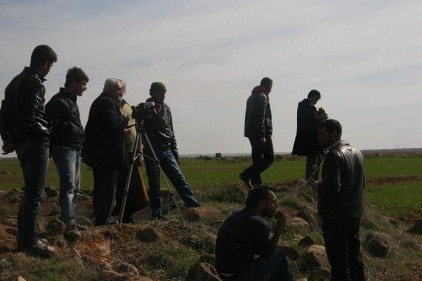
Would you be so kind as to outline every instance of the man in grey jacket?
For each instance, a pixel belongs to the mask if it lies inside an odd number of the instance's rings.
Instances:
[[[331,280],[336,281],[361,280],[365,280],[364,270],[360,248],[359,232],[362,213],[363,201],[363,190],[365,186],[365,174],[363,161],[363,157],[360,151],[354,148],[349,144],[341,139],[342,131],[342,126],[337,120],[329,119],[319,125],[318,134],[318,139],[321,145],[325,150],[326,154],[322,169],[322,180],[316,185],[318,193],[318,211],[322,221],[323,235],[325,243],[327,255],[331,266]]]

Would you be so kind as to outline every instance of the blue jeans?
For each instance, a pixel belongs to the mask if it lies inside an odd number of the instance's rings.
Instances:
[[[288,262],[286,256],[281,248],[275,248],[272,255],[268,259],[260,258],[256,259],[252,264],[249,270],[243,273],[237,278],[233,279],[236,281],[276,281],[280,280],[287,281],[294,281],[293,276],[288,266]]]
[[[60,179],[60,191],[59,200],[61,211],[61,217],[67,225],[75,224],[75,208],[80,196],[80,176],[81,154],[80,150],[64,146],[54,145],[51,151],[52,157],[57,168]]]
[[[34,138],[26,140],[17,146],[16,151],[22,171],[24,179],[24,193],[20,205],[18,216],[18,227],[17,242],[18,248],[24,248],[32,246],[38,242],[38,232],[36,218],[40,208],[40,203],[42,195],[43,195],[48,166],[49,150],[49,139],[45,137],[43,138]]]
[[[258,185],[262,184],[261,172],[262,173],[273,164],[275,158],[274,153],[273,145],[271,136],[266,136],[266,141],[265,145],[262,145],[259,140],[259,137],[250,137],[249,139],[251,146],[252,150],[251,157],[252,155],[253,164],[241,173],[251,179],[251,185]]]
[[[162,169],[181,197],[187,207],[199,207],[200,205],[194,195],[192,189],[185,179],[173,154],[170,149],[163,150],[161,149],[155,149],[155,153],[159,161],[159,165],[153,160],[148,157],[149,155],[144,158],[148,179],[150,202],[150,206],[153,216],[162,214],[162,199],[160,194],[160,166]]]

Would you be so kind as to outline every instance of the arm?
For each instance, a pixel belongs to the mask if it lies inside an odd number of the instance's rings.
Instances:
[[[341,160],[340,156],[330,151],[327,154],[324,163],[322,175],[322,179],[317,185],[318,192],[327,196],[334,196],[340,193],[341,187]]]
[[[282,233],[282,231],[286,223],[286,217],[280,210],[276,211],[275,216],[277,222],[276,227],[274,231],[274,233],[270,241],[271,244],[276,247],[277,246]]]
[[[265,144],[266,143],[266,139],[265,137],[266,133],[266,129],[265,125],[266,117],[267,112],[266,112],[268,104],[268,97],[264,94],[260,94],[259,98],[257,99],[256,100],[256,114],[255,119],[256,117],[255,123],[256,121],[257,132],[259,132],[260,136],[260,140],[261,144]]]

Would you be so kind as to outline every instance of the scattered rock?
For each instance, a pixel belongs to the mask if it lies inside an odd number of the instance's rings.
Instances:
[[[23,192],[19,190],[15,189],[8,192],[5,197],[6,204],[11,204],[16,203],[21,201],[21,199]]]
[[[189,208],[185,210],[184,215],[185,218],[192,221],[197,221],[205,219],[215,220],[221,218],[221,211],[215,208],[207,207],[201,207],[199,208]]]
[[[418,219],[420,220],[417,220],[414,224],[408,231],[408,232],[416,234],[422,234],[422,219]]]
[[[378,232],[370,232],[366,237],[364,244],[365,249],[372,257],[386,258],[386,257],[392,248],[391,239],[387,234]]]
[[[44,191],[48,198],[50,198],[55,197],[59,195],[59,191],[55,188],[48,186],[46,186]]]
[[[56,234],[63,234],[66,228],[66,224],[62,221],[58,219],[53,219],[49,221],[47,225],[47,230],[49,233]]]
[[[17,281],[26,281],[26,278],[25,280],[22,276],[18,276],[18,277]]]
[[[314,272],[314,275],[329,277],[330,275],[330,265],[326,254],[326,250],[324,246],[318,245],[311,245],[307,251],[302,255],[303,262],[302,266],[309,271]]]
[[[17,235],[18,231],[17,227],[8,227],[7,229],[6,227],[6,232],[15,236]]]
[[[216,270],[211,264],[205,263],[198,263],[194,265],[194,266],[190,268],[186,278],[185,280],[188,281],[195,281],[199,280],[204,281],[221,281]]]
[[[306,206],[300,210],[298,216],[302,218],[308,222],[314,229],[319,227],[321,224],[320,218],[319,218],[317,210],[308,206]]]
[[[145,228],[147,229],[139,230],[136,234],[136,238],[141,241],[144,242],[149,243],[157,241],[160,239],[160,236],[158,232],[153,228]]]
[[[300,240],[297,245],[299,247],[307,248],[308,247],[315,244],[315,243],[311,237],[307,236],[306,236]]]
[[[7,170],[2,170],[1,172],[0,170],[0,174],[3,175],[12,175],[12,172]]]

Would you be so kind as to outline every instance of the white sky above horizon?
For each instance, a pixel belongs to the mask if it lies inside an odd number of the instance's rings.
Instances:
[[[422,2],[415,0],[392,1],[386,0],[329,1],[325,0],[203,1],[56,1],[0,0],[1,69],[0,74],[1,100],[4,96],[4,89],[13,77],[29,64],[30,55],[35,45],[48,44],[58,53],[58,60],[46,78],[47,101],[64,85],[66,70],[73,66],[81,67],[89,76],[88,90],[78,99],[82,122],[85,126],[91,102],[101,93],[105,79],[112,77],[120,78],[126,81],[128,90],[125,99],[133,105],[147,100],[150,84],[155,81],[162,81],[167,87],[166,102],[172,109],[176,137],[181,154],[247,153],[251,151],[248,140],[242,136],[246,100],[254,86],[266,75],[275,81],[270,95],[274,127],[273,141],[275,152],[291,152],[295,135],[297,103],[303,99],[311,89],[318,89],[323,96],[317,107],[323,107],[331,118],[339,120],[343,126],[343,138],[359,149],[377,149],[422,147],[422,130],[417,121],[422,103],[422,68],[422,39],[419,35],[422,24]]]

